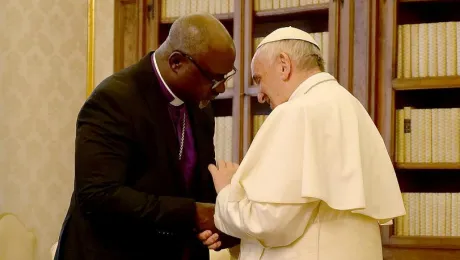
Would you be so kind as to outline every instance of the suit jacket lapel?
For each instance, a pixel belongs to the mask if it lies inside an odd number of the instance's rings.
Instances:
[[[195,141],[195,146],[197,151],[197,165],[194,178],[194,189],[192,189],[192,193],[197,197],[202,197],[202,192],[209,189],[213,190],[214,188],[212,184],[212,178],[207,168],[210,163],[214,163],[214,161],[208,158],[212,158],[213,144],[209,142],[213,137],[206,136],[206,131],[204,128],[208,127],[209,122],[204,112],[196,105],[188,106],[189,117],[192,124],[192,130],[194,135]],[[212,187],[208,187],[210,183]]]
[[[157,131],[160,138],[156,143],[159,145],[164,142],[165,147],[168,151],[170,160],[169,164],[175,181],[179,186],[179,191],[183,196],[186,192],[185,184],[180,172],[178,156],[179,154],[179,147],[173,123],[169,115],[168,104],[167,100],[164,98],[160,88],[158,80],[153,70],[150,58],[153,52],[152,52],[141,59],[141,61],[137,64],[143,76],[142,76],[137,84],[139,86],[146,103],[147,104],[151,115],[150,122],[153,128]]]

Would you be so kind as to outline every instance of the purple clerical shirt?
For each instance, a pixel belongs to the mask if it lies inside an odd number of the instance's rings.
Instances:
[[[191,124],[189,119],[188,112],[184,103],[172,94],[172,93],[165,84],[157,66],[155,60],[155,56],[153,53],[152,58],[152,65],[157,76],[161,90],[168,102],[169,102],[168,107],[170,117],[176,130],[179,150],[181,142],[183,122],[184,116],[186,121],[185,126],[185,131],[183,148],[182,155],[180,162],[180,169],[185,181],[187,188],[190,188],[191,182],[197,161],[197,153],[195,147]],[[179,154],[177,154],[178,158]]]

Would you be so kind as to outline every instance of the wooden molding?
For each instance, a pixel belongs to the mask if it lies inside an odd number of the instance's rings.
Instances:
[[[395,163],[395,168],[399,169],[420,170],[460,170],[460,163]]]
[[[392,83],[393,89],[398,90],[410,90],[433,89],[457,88],[460,88],[460,76],[448,76],[446,77],[432,77],[418,78],[398,79],[394,79]]]
[[[456,2],[459,0],[400,0],[397,2],[402,3],[407,3],[424,2],[438,3],[443,2]]]
[[[219,20],[223,22],[224,21],[230,21],[234,19],[235,15],[235,13],[233,12],[229,13],[221,14],[214,14],[215,17]],[[171,24],[179,17],[169,17],[167,18],[161,19],[160,23],[163,24]],[[236,9],[236,4],[235,7]],[[237,1],[239,0],[235,0]]]
[[[87,47],[87,75],[86,94],[87,98],[92,92],[94,88],[95,60],[95,36],[94,38],[95,30],[95,0],[88,0],[87,19],[88,26]]]
[[[269,10],[258,11],[254,13],[254,17],[257,19],[258,18],[271,17],[279,16],[298,15],[306,15],[314,13],[323,12],[327,12],[329,8],[329,3],[326,3],[322,4],[312,4],[304,6],[295,7],[289,8],[281,8],[277,9]]]
[[[394,1],[378,1],[377,12],[376,12],[378,24],[376,34],[378,38],[377,43],[376,59],[377,65],[377,76],[376,87],[377,91],[376,96],[376,107],[379,107],[375,116],[375,122],[382,136],[391,159],[394,158],[394,119],[394,93],[392,87],[393,71],[395,59],[395,36],[397,5]],[[393,225],[381,227],[382,243],[385,245],[390,243],[390,239],[393,233]]]
[[[349,1],[336,1],[339,6],[340,13],[339,14],[339,36],[338,40],[340,45],[339,46],[340,49],[338,53],[338,67],[339,69],[337,74],[339,83],[345,88],[349,90],[353,94],[353,84],[354,64],[353,60],[354,52],[354,37],[355,39],[354,16],[355,12],[354,10],[355,0],[351,0]]]
[[[338,57],[339,49],[339,42],[338,40],[340,36],[339,33],[340,10],[338,1],[329,1],[328,29],[329,40],[328,59],[327,64],[329,73],[338,79],[338,73],[339,55]]]
[[[242,93],[244,92],[244,76],[243,74],[246,70],[244,46],[246,42],[245,27],[245,3],[249,1],[241,0],[234,0],[234,12],[228,15],[233,18],[233,37],[236,47],[236,55],[235,66],[238,71],[236,75],[234,75],[233,100],[232,104],[233,126],[233,135],[232,133],[233,140],[238,140],[238,142],[233,142],[232,152],[233,150],[233,161],[239,163],[240,163],[243,158],[243,138],[245,125],[242,119],[244,114],[243,105],[244,102]],[[224,18],[218,16],[220,20]]]
[[[442,249],[460,249],[460,237],[446,237],[424,236],[391,236],[386,246],[390,247],[409,248],[421,248]]]

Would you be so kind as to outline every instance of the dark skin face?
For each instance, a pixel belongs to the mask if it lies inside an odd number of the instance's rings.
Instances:
[[[213,50],[193,56],[176,51],[174,51],[169,55],[168,64],[173,74],[173,78],[171,84],[174,91],[178,97],[186,101],[197,102],[210,100],[214,98],[225,91],[225,84],[223,82],[213,89],[213,80],[217,81],[222,80],[225,76],[227,74],[233,70],[235,55],[233,48],[226,48],[219,50]]]
[[[193,15],[184,16],[175,21],[172,26],[168,38],[160,47],[156,52],[157,62],[161,73],[164,79],[174,94],[184,101],[195,103],[205,103],[225,91],[225,81],[217,85],[215,83],[222,80],[228,73],[233,72],[236,53],[233,40],[228,32],[222,24],[215,18],[211,15],[205,14],[191,14]]]

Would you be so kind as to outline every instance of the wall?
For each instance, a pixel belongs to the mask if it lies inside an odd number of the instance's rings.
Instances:
[[[113,59],[114,47],[114,1],[109,0],[101,1],[96,0],[95,3],[95,86],[99,83],[105,78],[113,73],[114,57]]]
[[[27,227],[33,229],[37,237],[37,260],[49,260],[49,248],[57,240],[62,222],[68,206],[73,184],[75,121],[78,112],[85,98],[86,70],[87,1],[79,0],[1,0],[0,13],[0,68],[0,212],[14,212]]]

